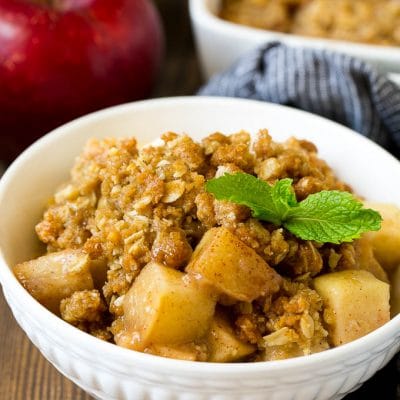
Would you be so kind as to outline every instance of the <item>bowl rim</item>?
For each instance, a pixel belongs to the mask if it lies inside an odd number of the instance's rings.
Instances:
[[[189,0],[189,7],[190,13],[193,19],[197,19],[207,26],[212,28],[221,30],[223,33],[245,36],[249,38],[258,38],[263,37],[270,40],[279,40],[283,39],[287,40],[295,39],[289,44],[294,44],[301,40],[303,45],[309,42],[321,46],[327,45],[336,46],[346,49],[351,49],[364,54],[368,51],[374,51],[381,55],[397,61],[397,57],[393,57],[393,52],[398,53],[396,56],[400,56],[400,47],[391,45],[380,45],[326,38],[322,38],[281,32],[259,28],[244,25],[228,21],[218,17],[212,12],[207,3],[211,0]],[[214,0],[219,2],[221,0]]]
[[[16,278],[4,258],[2,249],[0,249],[0,282],[3,288],[7,302],[10,293],[17,302],[19,307],[29,311],[30,316],[36,317],[38,321],[42,320],[50,331],[56,335],[62,329],[65,333],[62,338],[73,351],[79,352],[81,348],[90,349],[91,353],[102,354],[104,359],[112,358],[133,366],[141,365],[150,368],[154,372],[164,373],[172,370],[182,376],[193,375],[193,371],[211,376],[245,377],[249,378],[255,374],[267,372],[271,374],[303,368],[323,366],[354,358],[354,355],[360,355],[367,351],[377,348],[383,343],[382,338],[394,338],[400,331],[400,314],[393,318],[383,326],[356,340],[341,346],[310,355],[282,360],[257,362],[253,363],[213,363],[170,359],[123,348],[96,338],[72,326],[52,313],[34,299],[23,287]],[[319,119],[334,125],[352,135],[374,147],[374,151],[383,152],[385,157],[390,157],[400,169],[400,163],[389,153],[375,143],[346,127],[322,117],[300,110],[280,105],[255,100],[219,97],[193,96],[171,97],[139,101],[110,107],[78,118],[48,133],[33,144],[20,155],[6,171],[0,181],[0,205],[3,200],[4,194],[12,183],[13,174],[29,159],[31,154],[39,152],[41,148],[63,139],[78,126],[93,121],[126,112],[154,107],[176,107],[181,104],[194,103],[221,104],[233,103],[248,104],[258,104],[267,107],[283,109],[290,113],[306,115],[314,119]]]

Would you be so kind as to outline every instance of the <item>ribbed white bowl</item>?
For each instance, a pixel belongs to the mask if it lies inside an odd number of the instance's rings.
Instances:
[[[135,135],[143,143],[150,142],[167,130],[186,132],[197,138],[217,130],[229,133],[243,128],[255,133],[261,127],[268,127],[275,139],[282,140],[292,135],[313,140],[320,149],[320,153],[335,169],[341,178],[345,179],[362,195],[372,200],[389,201],[400,204],[400,186],[392,183],[400,181],[400,164],[381,148],[348,129],[316,116],[280,106],[245,100],[217,98],[173,98],[139,102],[116,107],[92,114],[65,125],[38,141],[17,159],[0,181],[0,278],[6,298],[18,323],[44,355],[58,370],[96,398],[108,400],[132,399],[137,400],[239,400],[340,399],[347,393],[355,389],[387,363],[400,348],[400,315],[365,337],[344,346],[310,356],[281,361],[246,364],[242,363],[225,365],[172,360],[127,350],[101,341],[74,328],[52,314],[33,299],[18,282],[10,270],[13,265],[32,256],[37,246],[33,229],[41,214],[46,200],[58,184],[67,178],[73,160],[89,137]]]

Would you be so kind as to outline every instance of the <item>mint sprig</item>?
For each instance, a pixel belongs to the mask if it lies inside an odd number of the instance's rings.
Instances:
[[[380,229],[382,218],[377,211],[363,208],[363,204],[356,199],[351,193],[334,190],[330,191],[322,191],[308,196],[305,200],[298,203],[293,189],[291,179],[282,179],[271,185],[251,175],[243,173],[226,174],[218,178],[209,180],[206,184],[206,190],[214,195],[216,199],[229,201],[249,207],[254,218],[270,222],[276,225],[284,227],[298,237],[304,240],[311,240],[323,243],[331,243],[338,244],[342,242],[349,242],[360,237],[362,233]]]

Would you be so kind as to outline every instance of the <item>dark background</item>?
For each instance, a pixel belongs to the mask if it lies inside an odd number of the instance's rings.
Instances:
[[[40,354],[17,325],[11,314],[0,289],[0,400],[91,400],[90,396],[86,394],[72,383],[57,372]],[[157,0],[156,2],[162,16],[166,33],[166,58],[155,89],[153,93],[153,97],[188,95],[194,94],[200,86],[202,82],[201,76],[192,38],[186,0]],[[387,400],[400,400],[400,377],[398,371],[400,367],[400,357],[396,356],[388,366],[379,372],[356,392],[347,396],[346,400],[376,399]]]

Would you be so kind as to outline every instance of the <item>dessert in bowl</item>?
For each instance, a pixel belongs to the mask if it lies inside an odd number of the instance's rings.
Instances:
[[[68,180],[68,172],[88,139],[92,137],[135,136],[141,145],[151,142],[166,131],[190,134],[197,142],[212,132],[234,133],[244,129],[256,133],[260,127],[268,127],[274,140],[283,141],[294,135],[313,153],[312,146],[303,140],[315,142],[319,150],[319,156],[330,164],[338,178],[336,184],[349,183],[357,194],[370,200],[398,204],[399,195],[383,177],[389,171],[393,180],[400,171],[397,161],[379,147],[347,129],[320,118],[283,107],[250,101],[228,99],[185,98],[148,101],[109,109],[70,123],[36,143],[13,164],[2,180],[1,200],[2,218],[2,253],[6,264],[1,273],[1,279],[7,299],[18,321],[33,341],[50,361],[67,376],[92,394],[100,398],[132,398],[169,396],[180,397],[191,396],[205,398],[217,395],[232,398],[265,398],[272,393],[278,398],[339,398],[372,375],[374,371],[385,364],[398,349],[398,316],[365,336],[345,345],[316,354],[286,360],[249,363],[241,362],[251,360],[243,358],[254,353],[254,349],[231,364],[175,360],[137,352],[143,350],[120,339],[120,344],[131,349],[125,349],[95,338],[67,324],[40,305],[23,288],[12,273],[14,266],[43,253],[37,251],[34,227],[41,219],[47,201],[61,184]],[[156,252],[158,264],[172,263],[175,259]],[[219,301],[219,307],[231,308],[232,294],[230,289],[230,295]],[[160,198],[170,205],[176,201],[164,193]],[[160,266],[147,267],[141,270],[153,274]],[[371,168],[369,157],[374,157],[380,167]],[[167,143],[181,139],[170,134]],[[152,346],[151,353],[166,355]],[[182,265],[191,262],[189,253]],[[355,155],[351,152],[356,146],[360,151]],[[172,264],[163,268],[182,268]],[[29,172],[30,180],[21,179]],[[225,236],[215,232],[213,238]],[[195,264],[192,268],[201,275]],[[262,359],[276,360],[277,356]],[[144,205],[137,204],[137,210]]]

